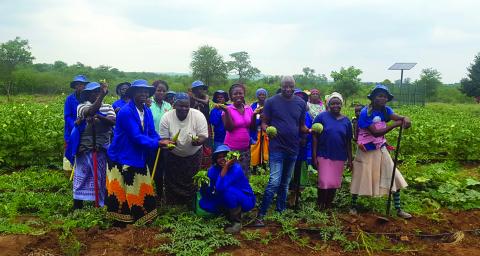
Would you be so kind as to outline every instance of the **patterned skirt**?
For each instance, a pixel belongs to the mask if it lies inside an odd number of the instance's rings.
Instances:
[[[76,159],[73,181],[73,198],[77,200],[95,201],[94,177],[93,154],[90,150],[89,152],[81,153],[77,154]],[[105,182],[107,159],[105,151],[98,151],[96,155],[97,155],[97,170],[99,201],[99,205],[103,207],[106,194]]]
[[[189,206],[193,205],[193,200],[198,188],[193,182],[193,176],[199,171],[202,154],[202,150],[201,149],[191,156],[184,157],[178,156],[170,152],[168,154],[166,162],[165,181],[166,200],[167,204],[180,205],[185,205]]]
[[[106,181],[108,194],[106,200],[108,215],[114,219],[121,222],[130,223],[136,222],[140,224],[146,223],[154,219],[157,215],[156,201],[150,173],[148,168],[141,168],[128,166],[126,165],[112,164],[107,172],[107,177]]]

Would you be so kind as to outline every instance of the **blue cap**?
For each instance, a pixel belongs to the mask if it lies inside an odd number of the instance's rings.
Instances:
[[[207,87],[206,86],[202,81],[198,80],[194,81],[191,85],[191,88],[201,87],[203,86]]]
[[[86,86],[84,90],[85,91],[92,91],[98,88],[100,88],[100,84],[97,82],[89,82]]]
[[[168,91],[166,94],[166,96],[175,96],[176,94],[176,92],[174,91]]]
[[[82,91],[80,95],[82,103],[83,102],[89,99],[87,95],[93,91],[100,88],[100,84],[97,82],[89,82],[85,87],[83,91]]]
[[[215,103],[219,103],[218,102],[216,98],[220,94],[224,96],[225,100],[225,102],[228,102],[229,100],[228,92],[227,94],[226,92],[222,90],[218,90],[214,92],[212,101]]]
[[[368,99],[373,100],[376,94],[380,91],[382,91],[386,93],[388,98],[387,101],[390,101],[395,97],[390,93],[389,88],[382,84],[377,84],[367,97]]]
[[[217,154],[223,152],[228,152],[232,150],[226,145],[222,144],[223,145],[218,146],[214,152],[213,153],[213,154]]]
[[[147,81],[142,79],[137,79],[139,80],[134,80],[131,84],[131,85],[127,90],[126,94],[130,97],[133,97],[132,93],[137,89],[141,88],[145,88],[148,89],[149,93],[149,97],[150,97],[154,94],[155,90],[155,88],[154,87],[149,85]]]
[[[70,87],[73,88],[74,88],[75,83],[79,83],[78,82],[87,84],[88,82],[89,84],[88,78],[87,80],[86,76],[82,75],[79,75],[75,76],[70,84]]]
[[[231,150],[227,145],[221,144],[223,145],[218,146],[215,151],[214,151],[212,155],[212,159],[214,163],[215,165],[216,163],[217,156],[219,153],[226,152],[230,152]]]

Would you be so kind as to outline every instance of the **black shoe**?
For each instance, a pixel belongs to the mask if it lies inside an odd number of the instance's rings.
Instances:
[[[263,219],[264,218],[258,218],[258,216],[255,220],[254,224],[251,226],[255,227],[259,227],[260,228],[265,227],[265,225]]]
[[[126,228],[127,224],[127,223],[119,221],[114,221],[112,225],[113,227],[122,228]]]
[[[225,234],[226,233],[232,234],[239,233],[242,228],[242,224],[238,222],[236,222],[232,223],[229,227],[228,225],[224,230]]]
[[[79,209],[83,209],[83,200],[79,200],[75,199],[73,201],[73,209],[75,210]]]

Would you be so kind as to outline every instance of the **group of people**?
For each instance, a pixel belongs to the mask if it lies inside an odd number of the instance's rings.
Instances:
[[[295,87],[295,80],[290,76],[283,77],[278,91],[270,99],[267,90],[261,88],[256,91],[257,101],[250,105],[245,102],[246,86],[240,83],[233,84],[227,92],[220,90],[214,92],[211,105],[207,92],[209,87],[200,81],[195,81],[187,92],[171,92],[166,81],[158,80],[149,85],[145,79],[117,84],[116,91],[120,98],[112,105],[102,102],[109,91],[106,83],[89,82],[85,76],[77,75],[70,84],[74,92],[67,97],[65,104],[65,156],[74,164],[73,187],[74,209],[83,208],[83,201],[93,201],[100,206],[106,206],[108,214],[116,220],[115,225],[123,226],[128,223],[150,221],[157,216],[157,203],[164,198],[167,204],[193,206],[197,191],[201,193],[200,208],[215,214],[225,214],[230,221],[227,232],[238,232],[241,228],[241,214],[254,208],[257,200],[249,183],[252,168],[268,162],[270,169],[270,177],[259,207],[255,225],[259,227],[264,226],[263,220],[276,195],[276,212],[285,211],[289,186],[293,172],[298,179],[302,163],[312,164],[318,171],[318,206],[321,210],[331,208],[336,189],[340,188],[345,164],[352,172],[351,192],[352,196],[351,214],[357,214],[357,199],[359,195],[377,196],[389,193],[393,162],[388,152],[385,134],[400,126],[408,129],[411,124],[408,118],[396,114],[387,104],[393,97],[386,86],[378,85],[369,93],[370,105],[362,107],[357,106],[353,125],[349,118],[342,114],[343,96],[336,92],[326,96],[324,103],[317,89],[303,91]],[[398,217],[412,218],[400,208],[400,190],[408,185],[397,170],[392,190]],[[210,183],[198,189],[192,178],[202,168],[208,168]],[[312,126],[318,122],[323,126],[323,132],[312,131]],[[352,153],[352,139],[359,146],[354,159]],[[266,133],[268,127],[275,127],[276,133]],[[230,157],[230,151],[235,151],[240,157]],[[390,120],[394,121],[392,125],[386,125]]]

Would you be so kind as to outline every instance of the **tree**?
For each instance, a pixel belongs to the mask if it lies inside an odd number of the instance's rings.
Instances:
[[[403,81],[402,85],[410,85],[411,83],[411,78],[407,77],[403,79]],[[395,81],[395,85],[400,85],[400,79],[396,80]]]
[[[17,36],[16,38],[0,45],[0,80],[6,93],[9,97],[13,92],[15,84],[12,79],[12,73],[18,66],[26,64],[31,64],[34,58],[30,51],[30,47],[28,43],[28,40],[24,40]]]
[[[315,70],[311,68],[307,67],[305,67],[301,70],[303,71],[305,77],[310,77],[315,76]]]
[[[53,67],[55,70],[59,71],[63,71],[68,68],[68,64],[62,61],[58,60],[54,62]]]
[[[192,75],[195,79],[199,79],[203,81],[208,86],[214,83],[221,82],[225,81],[227,77],[227,66],[223,59],[222,55],[219,55],[217,49],[207,45],[203,45],[196,51],[192,52],[192,61],[190,65],[192,69]]]
[[[381,84],[388,86],[390,86],[394,84],[388,79],[386,79],[382,81]]]
[[[334,84],[333,89],[338,92],[341,93],[345,100],[346,105],[346,99],[352,96],[358,92],[360,88],[360,78],[358,77],[363,71],[352,66],[346,69],[342,67],[339,72],[333,71],[331,72],[331,76],[334,80]]]
[[[424,85],[425,86],[426,94],[427,99],[431,99],[435,97],[437,93],[438,89],[442,84],[441,79],[441,74],[436,69],[430,68],[426,68],[428,69],[423,69],[420,75],[420,79],[416,81],[415,82],[416,86],[420,85]]]
[[[480,53],[475,56],[474,61],[467,70],[468,70],[469,74],[468,72],[467,78],[463,78],[461,81],[460,91],[466,95],[470,97],[475,97],[477,101],[477,103],[480,103]]]
[[[238,76],[238,80],[241,82],[252,79],[260,74],[260,70],[257,68],[252,66],[251,63],[250,58],[248,53],[244,51],[240,51],[242,52],[236,52],[229,55],[235,60],[227,62],[227,66],[230,73],[232,70],[234,74]]]
[[[312,87],[316,87],[322,84],[323,84],[327,83],[327,79],[325,75],[324,74],[320,74],[316,75],[315,70],[309,67],[304,67],[302,70],[303,74],[297,74],[293,76],[295,80],[299,85]]]

